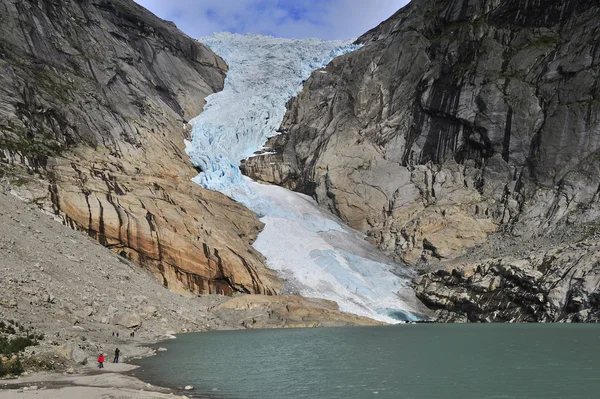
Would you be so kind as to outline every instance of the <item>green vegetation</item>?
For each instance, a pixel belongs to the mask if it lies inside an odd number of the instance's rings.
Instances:
[[[0,336],[0,353],[6,355],[10,355],[18,353],[23,351],[26,347],[36,345],[37,341],[28,337],[18,337],[10,339],[5,336]]]
[[[434,35],[424,36],[433,43],[449,43],[455,40],[457,36],[466,39],[472,38],[471,39],[475,40],[476,36],[473,32],[488,30],[488,25],[484,20],[480,19],[473,20],[475,21],[465,20],[456,22],[445,25],[439,25],[443,28]]]
[[[12,140],[0,139],[0,148],[2,148],[17,152],[24,156],[34,157],[35,158],[53,156],[58,155],[63,149],[59,143],[51,140],[47,140],[43,142],[31,140],[21,137],[20,139]]]
[[[30,346],[37,345],[39,340],[44,338],[44,334],[35,334],[32,329],[12,320],[0,321],[0,377],[4,376],[8,374],[15,375],[21,374],[24,370],[19,354],[26,348]]]
[[[30,170],[26,167],[19,164],[12,164],[4,163],[0,158],[0,179],[7,181],[11,185],[16,187],[20,187],[27,186],[35,181],[34,175],[32,175]],[[0,321],[0,332],[2,328],[1,324],[4,322]],[[37,202],[35,197],[32,202]],[[44,172],[43,170],[40,170],[40,174]]]
[[[533,47],[544,47],[555,48],[558,46],[560,37],[558,36],[546,36],[538,39],[534,41],[527,43],[524,47],[523,45],[522,49],[525,49]]]
[[[16,357],[5,361],[0,358],[0,378],[9,374],[14,375],[20,375],[24,370],[23,366],[19,357],[17,355]]]

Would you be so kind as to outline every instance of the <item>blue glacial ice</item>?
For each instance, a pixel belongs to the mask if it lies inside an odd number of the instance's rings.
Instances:
[[[316,39],[285,39],[256,35],[240,35],[228,33],[221,33],[198,39],[223,58],[229,66],[223,91],[209,96],[203,113],[192,121],[192,141],[186,143],[186,151],[194,163],[202,172],[192,180],[206,188],[219,191],[244,205],[259,215],[266,226],[253,246],[266,257],[268,265],[286,279],[285,290],[305,296],[335,300],[342,311],[357,314],[392,323],[401,320],[416,320],[422,309],[408,285],[411,274],[387,259],[365,241],[363,235],[350,229],[328,212],[324,211],[309,197],[275,186],[260,184],[242,175],[239,169],[240,162],[261,148],[268,138],[276,135],[285,115],[285,104],[301,90],[303,83],[313,71],[325,66],[335,57],[359,48],[347,41],[324,41]]]
[[[220,33],[198,39],[227,61],[229,68],[223,91],[207,97],[207,103],[202,114],[193,121],[192,144],[187,146],[187,153],[202,172],[194,181],[206,188],[219,191],[240,202],[260,215],[265,215],[265,204],[243,181],[239,166],[241,160],[246,158],[262,147],[266,140],[276,134],[285,114],[285,104],[301,90],[303,81],[307,79],[314,70],[324,67],[335,57],[359,48],[346,41],[326,41],[315,39],[285,39],[256,35],[240,35],[228,33]]]

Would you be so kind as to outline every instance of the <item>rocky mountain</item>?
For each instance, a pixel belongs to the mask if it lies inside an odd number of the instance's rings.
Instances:
[[[600,7],[596,1],[452,0],[416,0],[358,39],[363,48],[337,59],[308,78],[300,95],[290,102],[281,133],[268,141],[265,154],[248,159],[242,169],[251,177],[309,194],[353,227],[365,232],[373,243],[398,260],[429,269],[440,268],[417,279],[417,293],[443,320],[504,321],[598,320],[600,291],[597,256],[600,180]]]
[[[151,350],[137,345],[164,339],[173,333],[226,329],[364,325],[379,324],[374,320],[340,312],[336,304],[329,301],[285,295],[237,295],[233,296],[180,294],[168,289],[149,272],[105,248],[83,231],[75,231],[55,221],[52,215],[43,214],[34,204],[27,204],[11,195],[0,182],[0,315],[0,360],[8,356],[2,343],[4,337],[12,340],[35,333],[37,345],[28,347],[21,357],[25,370],[82,368],[82,363],[89,362],[93,370],[95,359],[99,352],[112,353],[117,345],[124,352],[125,360],[150,354]],[[132,338],[131,330],[140,327]],[[65,397],[58,394],[50,395],[46,397]]]
[[[210,50],[179,31],[172,23],[161,20],[130,0],[110,0],[22,1],[0,0],[0,176],[10,184],[13,193],[50,211],[69,226],[85,231],[104,245],[151,270],[165,286],[177,291],[230,294],[234,292],[272,294],[279,292],[280,282],[265,266],[264,258],[250,246],[262,226],[254,214],[221,194],[202,189],[189,180],[197,174],[184,151],[184,140],[189,134],[188,120],[201,112],[205,97],[222,89],[227,65]]]

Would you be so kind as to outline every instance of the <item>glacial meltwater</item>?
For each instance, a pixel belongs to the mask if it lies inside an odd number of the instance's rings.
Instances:
[[[534,324],[414,324],[382,327],[226,331],[178,335],[177,339],[159,344],[169,350],[136,362],[142,367],[135,371],[136,376],[154,384],[172,387],[191,385],[195,388],[185,394],[190,397],[246,399],[358,398],[433,399],[590,399],[600,397],[600,325]]]

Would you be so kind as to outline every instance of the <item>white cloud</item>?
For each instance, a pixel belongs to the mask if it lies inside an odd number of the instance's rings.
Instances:
[[[347,39],[357,37],[389,17],[408,2],[408,0],[135,0],[160,17],[174,22],[187,34],[194,37],[206,36],[214,32],[225,31],[240,33],[260,33],[283,37],[317,37],[325,39]]]

